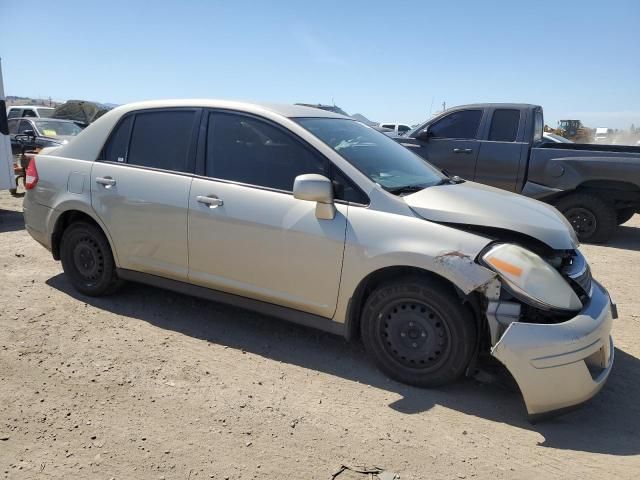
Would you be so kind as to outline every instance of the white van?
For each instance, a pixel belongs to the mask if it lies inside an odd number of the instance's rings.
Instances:
[[[613,134],[613,129],[604,127],[600,127],[596,129],[594,140],[595,143],[609,143]]]
[[[49,107],[37,105],[20,105],[18,106],[12,106],[7,109],[7,116],[9,119],[14,118],[28,117],[39,118],[51,118],[54,111],[54,107]]]

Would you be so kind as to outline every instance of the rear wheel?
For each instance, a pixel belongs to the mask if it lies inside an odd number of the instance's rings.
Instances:
[[[383,372],[400,382],[422,387],[430,387],[452,382],[461,375],[470,362],[476,339],[475,325],[472,316],[453,291],[444,285],[424,277],[409,277],[384,284],[373,291],[365,303],[361,320],[361,334],[366,349]]]
[[[60,249],[60,253],[63,269],[75,289],[86,295],[93,296],[99,296],[111,293],[117,289],[121,283],[116,274],[116,268],[108,241],[102,231],[95,226],[84,222],[77,222],[67,227],[62,236]]]
[[[629,207],[627,208],[619,209],[617,212],[617,225],[621,225],[625,223],[631,219],[635,214],[636,213],[635,208]]]
[[[556,204],[556,208],[566,217],[573,227],[580,241],[587,243],[604,243],[611,237],[617,225],[617,215],[615,210],[610,203],[595,195],[577,193],[561,198]]]

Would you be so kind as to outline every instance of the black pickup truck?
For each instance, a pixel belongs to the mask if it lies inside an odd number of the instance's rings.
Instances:
[[[440,113],[403,136],[394,138],[398,142],[452,175],[525,195],[552,204],[562,212],[572,224],[581,241],[597,243],[607,242],[617,226],[629,220],[636,212],[640,212],[640,147],[596,144],[550,143],[543,138],[543,111],[541,106],[526,104],[475,104],[455,107]]]

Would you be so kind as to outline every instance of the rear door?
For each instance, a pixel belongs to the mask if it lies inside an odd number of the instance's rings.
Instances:
[[[93,164],[91,178],[92,205],[106,227],[114,243],[120,267],[179,280],[186,280],[188,275],[187,238],[187,225],[189,193],[195,166],[195,146],[201,110],[190,108],[152,109],[128,114],[122,118],[112,133],[102,153],[102,158]]]
[[[521,109],[493,108],[487,112],[489,119],[488,125],[485,129],[484,139],[480,143],[476,169],[475,181],[510,191],[516,191],[519,172],[525,166],[521,164],[526,161],[528,145],[524,138],[525,134],[526,111]]]
[[[479,148],[478,136],[483,115],[483,109],[456,110],[429,125],[430,138],[414,140],[419,146],[415,151],[431,163],[451,174],[470,180],[474,179]]]
[[[336,306],[343,256],[346,227],[347,204],[336,204],[336,217],[331,220],[318,219],[315,214],[316,203],[295,199],[292,194],[294,177],[302,174],[313,173],[330,176],[328,160],[285,129],[264,119],[239,113],[211,112],[208,116],[204,176],[194,179],[190,196],[189,227],[189,278],[191,282],[210,288],[331,318]]]

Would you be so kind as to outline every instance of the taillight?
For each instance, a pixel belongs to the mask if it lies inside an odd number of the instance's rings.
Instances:
[[[35,156],[30,158],[31,159],[27,167],[26,172],[25,185],[25,189],[29,190],[35,187],[39,179],[35,161]]]

